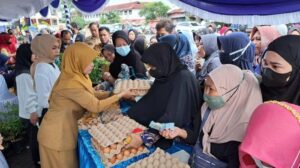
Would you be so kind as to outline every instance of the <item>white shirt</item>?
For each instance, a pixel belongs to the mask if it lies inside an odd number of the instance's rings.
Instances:
[[[38,110],[40,112],[41,112],[43,108],[47,108],[49,107],[48,100],[53,87],[56,81],[60,74],[60,71],[58,67],[53,63],[52,65],[48,63],[38,63],[36,67],[35,73],[34,76],[35,89],[37,94]]]
[[[34,112],[37,112],[40,117],[41,115],[37,110],[37,96],[34,90],[33,85],[33,80],[30,74],[24,73],[22,73],[16,77],[17,90],[17,94],[19,103],[19,116],[22,118],[26,119],[30,119],[30,114]]]

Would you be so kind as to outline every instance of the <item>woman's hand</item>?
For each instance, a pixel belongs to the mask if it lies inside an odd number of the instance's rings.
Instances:
[[[108,72],[104,72],[103,76],[103,80],[108,81],[109,81],[109,80],[111,76],[112,75]]]
[[[163,137],[167,139],[173,139],[177,137],[179,137],[183,139],[186,139],[187,135],[187,132],[183,129],[181,129],[177,127],[175,127],[174,130],[169,130],[171,129],[161,131],[160,134]]]
[[[136,148],[140,147],[143,143],[141,136],[141,134],[137,134],[133,133],[128,137],[129,139],[129,143],[124,147],[129,148]]]
[[[134,94],[133,90],[132,92],[131,89],[128,89],[118,94],[119,97],[121,98],[135,100],[133,99],[137,96],[135,92]]]
[[[30,114],[30,120],[31,124],[35,126],[38,121],[39,121],[38,116],[36,112],[34,112]]]

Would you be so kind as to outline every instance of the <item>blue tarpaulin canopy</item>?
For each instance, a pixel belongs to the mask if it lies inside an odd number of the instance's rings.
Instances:
[[[228,23],[243,24],[252,25],[275,24],[283,24],[300,22],[300,0],[168,0],[171,2],[181,8],[195,15],[205,19]]]
[[[169,0],[170,2],[187,11],[195,15],[205,19],[228,23],[253,25],[272,24],[283,24],[300,22],[300,0]],[[0,19],[18,19],[19,17],[32,15],[38,11],[41,11],[42,15],[47,14],[49,3],[52,7],[56,8],[61,0],[22,0],[21,4],[19,0],[0,0],[1,4],[0,9]],[[72,0],[72,2],[76,8],[85,13],[95,13],[102,9],[109,0]]]

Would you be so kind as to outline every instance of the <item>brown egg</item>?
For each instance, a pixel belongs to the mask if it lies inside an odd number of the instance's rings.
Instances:
[[[116,162],[116,157],[114,155],[113,157],[109,159],[109,161],[112,165],[113,164]]]
[[[125,157],[128,157],[130,155],[130,151],[128,150],[124,150],[123,153]]]
[[[144,149],[143,145],[142,147],[141,145],[138,149],[139,152],[142,152]]]
[[[123,154],[121,153],[120,152],[117,156],[118,161],[119,160],[122,160],[123,158]]]
[[[137,150],[133,148],[130,150],[131,153],[136,154],[137,152]]]
[[[111,149],[109,147],[105,147],[103,150],[104,153],[109,153]]]
[[[114,150],[117,149],[117,145],[115,144],[113,144],[109,147],[112,147],[110,148]]]

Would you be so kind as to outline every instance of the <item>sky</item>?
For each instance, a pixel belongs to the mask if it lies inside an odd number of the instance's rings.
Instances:
[[[168,5],[169,6],[171,7],[169,8],[177,8],[177,6],[176,6],[169,2],[171,1],[168,0],[109,0],[108,5],[118,4],[122,3],[133,2],[138,1],[143,2],[147,2],[160,1]]]

